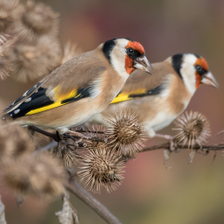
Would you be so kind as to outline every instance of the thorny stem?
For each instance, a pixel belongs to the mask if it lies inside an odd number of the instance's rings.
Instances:
[[[203,146],[196,145],[191,148],[193,150],[199,150],[205,152],[220,150],[224,150],[224,144],[219,144],[217,145],[201,145]],[[153,151],[153,150],[164,149],[169,149],[170,143],[168,142],[169,143],[164,143],[159,145],[155,145],[150,147],[143,148],[140,152]],[[190,148],[186,145],[179,144],[174,148],[181,149],[188,149]]]
[[[105,134],[105,131],[101,131],[87,130],[89,131],[82,129],[77,129],[76,131],[81,133],[85,133],[90,134],[88,133],[97,134]]]
[[[224,150],[224,144],[220,144],[218,145],[202,145],[204,146],[195,145],[190,149],[194,150],[199,150],[208,153],[209,151]],[[38,132],[44,135],[52,138],[57,142],[59,142],[61,140],[58,134],[56,133],[51,133],[38,128],[34,126],[29,126],[29,128],[30,130]],[[140,152],[144,152],[149,151],[161,149],[170,149],[170,142],[166,142],[168,143],[164,143],[159,145],[150,146],[152,147],[143,148]],[[93,131],[91,130],[87,131],[83,129],[76,129],[75,128],[76,132],[84,133],[101,134],[105,134],[105,132],[103,131]],[[190,148],[186,145],[178,144],[174,147],[177,149],[188,149]],[[69,134],[65,135],[69,138],[71,138],[75,141],[77,139],[73,139],[73,136],[70,136]],[[223,130],[216,134],[218,135],[224,132],[224,130]],[[80,145],[82,145],[82,142],[80,142]],[[180,151],[175,151],[178,152]],[[91,141],[91,138],[90,139]]]
[[[122,224],[109,210],[98,201],[89,193],[77,183],[74,180],[73,182],[65,184],[67,189],[90,207],[102,218],[109,224]]]

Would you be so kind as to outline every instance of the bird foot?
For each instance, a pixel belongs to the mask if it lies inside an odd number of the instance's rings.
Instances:
[[[176,150],[174,146],[174,142],[173,139],[174,141],[174,136],[169,135],[155,134],[155,137],[163,138],[169,140],[169,146],[170,144],[169,149],[172,153],[173,152]]]
[[[39,128],[35,126],[28,126],[28,130],[31,135],[32,135],[36,132],[37,132],[41,134],[49,137],[52,138],[57,142],[59,142],[61,139],[58,133],[57,132],[55,133],[48,132]]]

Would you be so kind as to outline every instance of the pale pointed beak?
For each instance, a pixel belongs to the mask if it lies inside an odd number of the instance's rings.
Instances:
[[[213,73],[209,72],[207,73],[203,75],[202,74],[202,78],[201,83],[208,85],[211,85],[216,88],[219,88],[219,85],[215,78],[212,74]]]
[[[147,56],[141,56],[143,57],[139,57],[134,60],[134,64],[133,67],[137,69],[142,70],[150,74],[151,74],[150,69],[154,70],[153,69],[153,67],[152,66],[146,57]]]

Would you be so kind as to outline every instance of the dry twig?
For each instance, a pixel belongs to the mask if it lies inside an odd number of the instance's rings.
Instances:
[[[111,224],[121,224],[121,223],[114,215],[109,212],[109,210],[98,201],[89,193],[76,182],[74,181],[75,182],[66,185],[67,189],[85,203],[91,208],[102,218],[108,223]]]

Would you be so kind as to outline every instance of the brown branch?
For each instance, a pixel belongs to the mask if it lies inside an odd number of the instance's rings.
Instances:
[[[205,152],[213,151],[217,151],[224,150],[224,144],[219,144],[217,145],[205,145],[201,146],[197,145],[193,146],[191,149],[195,150],[199,150]],[[170,143],[168,142],[169,143],[165,143],[144,148],[139,152],[142,152],[151,151],[161,149],[169,149],[170,147]],[[190,148],[186,145],[179,144],[174,148],[181,149],[188,149]]]
[[[79,129],[75,129],[77,133],[78,132],[82,133],[91,134],[91,133],[94,134],[104,134],[107,132],[103,131],[99,131],[89,130]]]
[[[81,200],[90,207],[102,218],[108,223],[111,224],[122,224],[109,210],[98,201],[88,192],[77,183],[74,180],[73,182],[65,184],[67,189]]]

